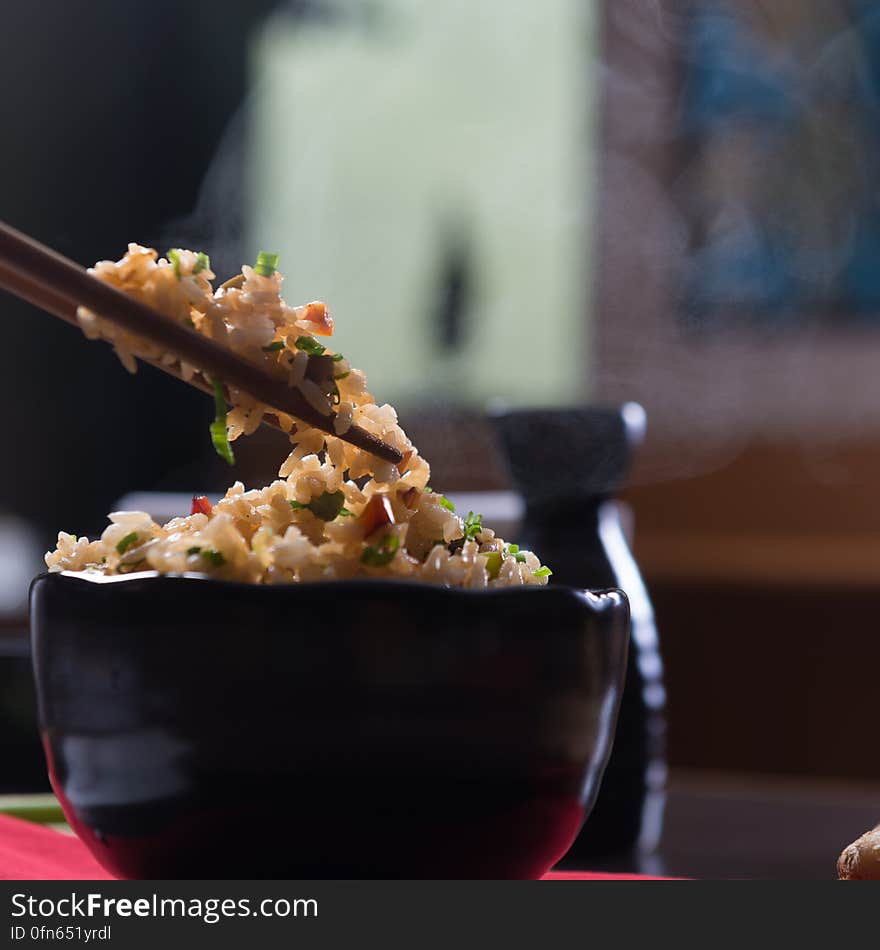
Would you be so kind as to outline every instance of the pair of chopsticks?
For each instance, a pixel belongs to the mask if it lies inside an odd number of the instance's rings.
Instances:
[[[0,287],[60,318],[77,326],[76,313],[78,307],[83,306],[105,319],[147,340],[195,367],[205,376],[221,379],[227,388],[234,387],[273,409],[278,410],[335,436],[333,412],[325,415],[314,409],[297,390],[284,384],[230,350],[176,322],[91,275],[81,266],[0,221]],[[384,460],[397,464],[403,459],[400,451],[362,428],[353,425],[339,438]],[[148,360],[153,365],[180,380],[177,368]],[[208,392],[213,391],[206,381],[195,378],[186,382]]]

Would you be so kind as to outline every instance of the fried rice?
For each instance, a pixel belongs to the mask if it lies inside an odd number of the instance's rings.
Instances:
[[[533,553],[503,541],[472,512],[462,519],[449,500],[429,486],[430,468],[398,423],[397,412],[389,405],[377,405],[360,370],[318,340],[333,335],[333,319],[322,301],[290,308],[281,297],[282,278],[274,255],[266,255],[215,289],[207,255],[179,248],[160,258],[155,250],[132,244],[121,261],[101,261],[91,271],[95,276],[234,351],[300,391],[318,412],[335,412],[334,436],[270,409],[235,389],[219,389],[232,405],[227,415],[222,404],[212,434],[219,452],[226,454],[230,442],[255,431],[267,415],[288,434],[293,447],[270,486],[249,490],[237,481],[215,505],[204,497],[194,498],[191,512],[159,526],[145,511],[116,511],[98,540],[60,532],[57,547],[44,557],[49,571],[90,571],[112,576],[147,571],[208,574],[223,579],[269,584],[336,580],[363,577],[416,581],[470,589],[546,584],[550,572]],[[175,367],[188,380],[200,371],[82,308],[77,317],[87,337],[109,341],[128,371],[136,372],[138,356]],[[339,439],[352,424],[362,427],[398,449],[404,458],[396,466]]]

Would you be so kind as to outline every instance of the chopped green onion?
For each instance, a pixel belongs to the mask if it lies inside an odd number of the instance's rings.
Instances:
[[[337,353],[332,356],[332,360],[335,362],[339,362],[343,360],[344,358],[343,354],[341,353]]]
[[[226,560],[224,556],[221,552],[211,549],[206,549],[201,552],[201,556],[215,567],[219,567],[225,564]]]
[[[464,536],[464,540],[473,540],[478,533],[482,530],[482,515],[476,515],[470,510],[463,526]]]
[[[511,555],[515,560],[516,562],[521,563],[525,563],[526,559],[525,555],[519,552],[515,552]]]
[[[551,576],[553,572],[549,567],[545,566],[539,569],[532,572],[533,576],[540,578],[547,577]]]
[[[438,496],[438,501],[441,506],[447,510],[454,513],[455,511],[455,507],[453,503],[443,495]]]
[[[275,341],[269,345],[262,348],[264,352],[278,352],[284,349],[286,345],[284,341]]]
[[[315,516],[324,521],[333,521],[343,510],[345,498],[343,491],[339,490],[335,492],[325,492],[320,496],[312,500],[308,506]]]
[[[346,378],[350,375],[350,371],[343,373],[333,376],[334,380],[341,380]]]
[[[503,554],[499,551],[493,551],[480,554],[487,559],[486,565],[489,578],[494,580],[498,577],[503,561]]]
[[[351,516],[351,512],[344,507],[345,497],[343,491],[339,490],[335,492],[325,492],[307,504],[294,500],[288,500],[292,510],[299,510],[308,509],[318,518],[324,521],[331,521],[340,515]]]
[[[202,550],[200,546],[194,546],[187,549],[187,555],[191,556],[192,555],[199,554]]]
[[[264,251],[260,251],[257,258],[257,261],[253,269],[258,274],[264,277],[271,277],[275,272],[279,261],[280,255],[276,253],[269,253]]]
[[[520,549],[518,545],[514,544],[508,544],[507,548],[508,554],[514,554],[518,553]]]
[[[353,513],[345,507],[340,509],[339,516],[341,517],[352,517]]]
[[[324,354],[326,348],[311,337],[306,335],[301,335],[295,342],[296,348],[304,351],[311,355],[319,356]]]
[[[181,269],[181,248],[171,248],[166,253],[166,257],[172,265],[176,276],[179,280],[182,276]],[[202,271],[210,268],[210,260],[208,255],[203,252],[197,252],[196,257],[196,262],[193,267],[192,272],[192,277],[198,274]]]
[[[361,556],[361,562],[371,566],[384,566],[390,563],[394,558],[399,548],[400,542],[398,536],[394,534],[386,534],[376,546],[367,546],[364,550]]]
[[[121,555],[138,540],[138,532],[135,531],[125,535],[117,544],[116,547],[117,552]]]
[[[235,458],[228,439],[226,416],[226,404],[223,384],[219,379],[213,378],[212,382],[215,400],[215,420],[210,426],[210,434],[214,448],[218,455],[230,465],[235,465]]]
[[[166,253],[166,257],[173,267],[174,272],[177,278],[181,279],[181,266],[180,255],[181,249],[177,248],[171,248]]]

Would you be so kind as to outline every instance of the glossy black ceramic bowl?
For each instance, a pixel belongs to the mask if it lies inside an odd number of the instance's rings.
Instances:
[[[52,783],[72,827],[108,871],[127,878],[278,878],[539,877],[568,849],[592,803],[611,746],[624,670],[628,625],[627,599],[618,590],[594,594],[563,587],[466,592],[419,585],[368,581],[269,587],[217,581],[196,575],[166,576],[149,573],[107,579],[71,574],[41,575],[31,586],[31,626],[41,728]]]

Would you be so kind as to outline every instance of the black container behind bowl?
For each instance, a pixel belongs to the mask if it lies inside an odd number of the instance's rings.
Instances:
[[[31,593],[33,651],[42,732],[52,781],[70,823],[105,867],[120,876],[142,878],[537,877],[567,850],[590,806],[607,757],[623,680],[628,630],[627,600],[618,590],[597,595],[565,588],[470,592],[388,582],[354,582],[268,587],[222,582],[196,576],[135,575],[101,582],[55,573],[36,578]]]
[[[632,630],[625,687],[613,749],[593,812],[569,854],[573,859],[627,852],[635,847],[648,852],[656,845],[661,830],[666,770],[664,756],[665,726],[663,711],[665,700],[659,644],[650,601],[622,529],[619,505],[612,499],[625,482],[633,452],[642,439],[645,413],[636,403],[617,408],[581,408],[497,412],[492,420],[509,464],[514,483],[525,499],[526,512],[519,543],[537,553],[554,571],[551,582],[586,588],[620,587],[628,594],[632,612]]]

